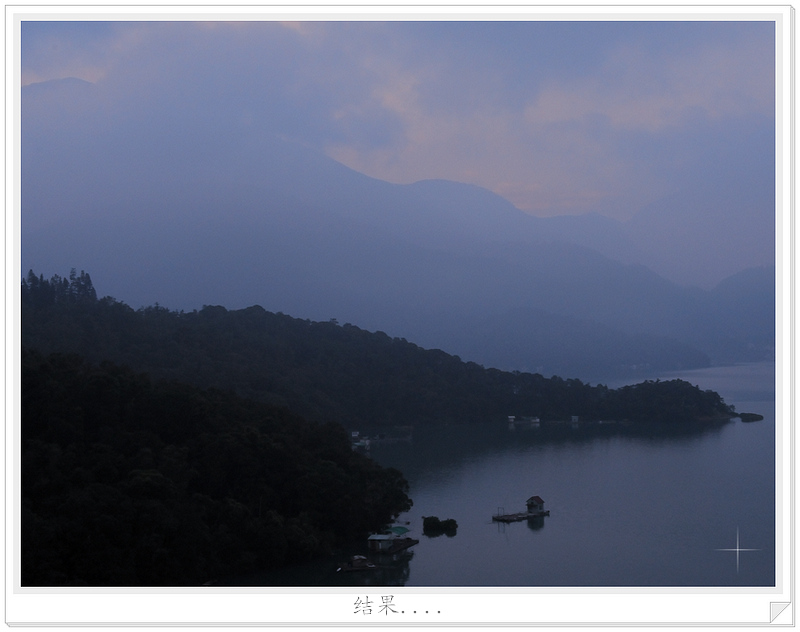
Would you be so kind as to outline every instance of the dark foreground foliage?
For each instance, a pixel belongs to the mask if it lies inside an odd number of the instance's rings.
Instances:
[[[22,371],[22,582],[24,586],[136,586],[199,585],[216,577],[272,568],[329,553],[333,547],[366,535],[410,507],[407,484],[398,470],[384,468],[353,451],[341,425],[312,423],[283,410],[217,390],[202,390],[186,384],[153,382],[145,375],[106,362],[97,367],[74,355],[44,355],[24,348]]]
[[[50,281],[31,272],[22,284],[23,343],[43,351],[77,352],[94,362],[111,360],[162,379],[174,379],[200,386],[232,390],[240,396],[287,407],[308,419],[339,422],[350,427],[375,424],[451,423],[502,420],[509,414],[564,420],[576,415],[584,419],[605,419],[676,422],[729,415],[732,411],[717,394],[680,381],[651,382],[616,390],[571,379],[489,369],[438,350],[425,350],[405,340],[334,322],[314,322],[268,312],[258,306],[233,311],[214,305],[188,313],[171,311],[158,305],[135,310],[109,297],[98,299],[87,274],[71,272],[69,281],[55,275]]]

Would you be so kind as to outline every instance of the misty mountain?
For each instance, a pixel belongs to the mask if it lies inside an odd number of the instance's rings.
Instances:
[[[708,351],[716,356],[718,363],[763,359],[763,349],[775,348],[775,268],[765,266],[744,270],[722,281],[711,292],[711,301],[719,318],[724,318],[727,324],[726,337],[716,336],[709,330],[702,332],[708,344]],[[696,336],[695,340],[699,344],[700,336]],[[716,343],[716,348],[710,347]]]
[[[96,280],[113,295],[133,305],[165,304],[182,310],[218,303],[234,308],[260,304],[268,310],[316,320],[338,319],[372,331],[380,330],[490,366],[590,377],[703,366],[718,360],[753,359],[771,354],[774,329],[763,328],[774,305],[774,286],[764,274],[747,283],[732,280],[716,292],[678,285],[646,268],[641,249],[623,224],[596,215],[535,219],[493,193],[476,186],[437,180],[398,185],[363,176],[313,149],[285,139],[266,122],[215,120],[213,113],[176,111],[154,118],[147,109],[109,110],[103,106],[101,87],[71,80],[26,87],[23,91],[22,160],[22,267],[50,272],[74,267],[96,271]]]
[[[774,215],[766,222],[763,218],[770,215],[760,211],[765,199],[770,200],[769,205],[774,208],[774,182],[763,177],[759,179],[757,174],[763,171],[754,169],[752,173],[744,172],[713,189],[713,197],[708,194],[707,185],[694,187],[649,205],[624,224],[624,231],[647,255],[641,260],[658,273],[673,280],[692,279],[693,284],[712,289],[720,280],[720,271],[725,278],[745,269],[763,267],[766,263],[765,253],[774,256],[775,232]]]

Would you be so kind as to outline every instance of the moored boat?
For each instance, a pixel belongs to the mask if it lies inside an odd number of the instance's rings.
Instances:
[[[350,560],[341,564],[339,568],[337,568],[337,572],[344,571],[344,572],[365,571],[378,569],[376,565],[368,560],[365,556],[359,555],[353,555]]]

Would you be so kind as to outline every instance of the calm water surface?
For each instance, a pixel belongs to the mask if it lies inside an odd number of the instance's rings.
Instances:
[[[398,557],[378,560],[380,570],[361,573],[336,573],[336,559],[314,564],[277,575],[253,577],[241,583],[274,585],[539,586],[769,586],[775,584],[775,416],[773,364],[756,364],[688,372],[677,376],[718,392],[739,411],[763,414],[765,420],[748,424],[737,420],[696,430],[640,429],[613,424],[549,425],[511,430],[504,424],[416,428],[412,443],[375,446],[370,455],[384,465],[398,467],[409,480],[414,507],[399,519],[409,522],[420,543]],[[490,518],[499,510],[509,513],[523,511],[527,497],[540,495],[551,514],[537,522],[496,523]],[[422,516],[456,519],[459,528],[455,537],[422,535]],[[737,532],[741,549],[756,549],[738,553],[719,549],[737,548]],[[342,552],[340,558],[366,549]]]

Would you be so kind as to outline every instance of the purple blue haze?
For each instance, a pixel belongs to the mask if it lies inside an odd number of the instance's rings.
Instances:
[[[579,364],[566,362],[567,348],[582,363],[594,347],[597,357],[623,367],[656,366],[648,354],[658,346],[674,366],[702,366],[707,358],[720,363],[762,358],[774,344],[775,170],[775,23],[767,21],[586,21],[24,22],[22,28],[22,267],[47,276],[85,268],[100,291],[137,307],[158,302],[171,309],[195,309],[210,303],[236,309],[254,304],[302,318],[335,318],[497,366],[578,374]]]
[[[370,176],[400,183],[436,177],[481,185],[503,196],[522,209],[540,215],[597,212],[625,220],[651,202],[710,180],[720,187],[754,170],[771,174],[774,115],[774,28],[770,22],[427,22],[187,23],[153,22],[117,23],[25,22],[22,41],[23,85],[55,78],[78,77],[101,85],[112,107],[181,108],[191,116],[266,121],[283,134],[324,150],[328,155]],[[767,222],[774,209],[767,204],[760,211]]]

